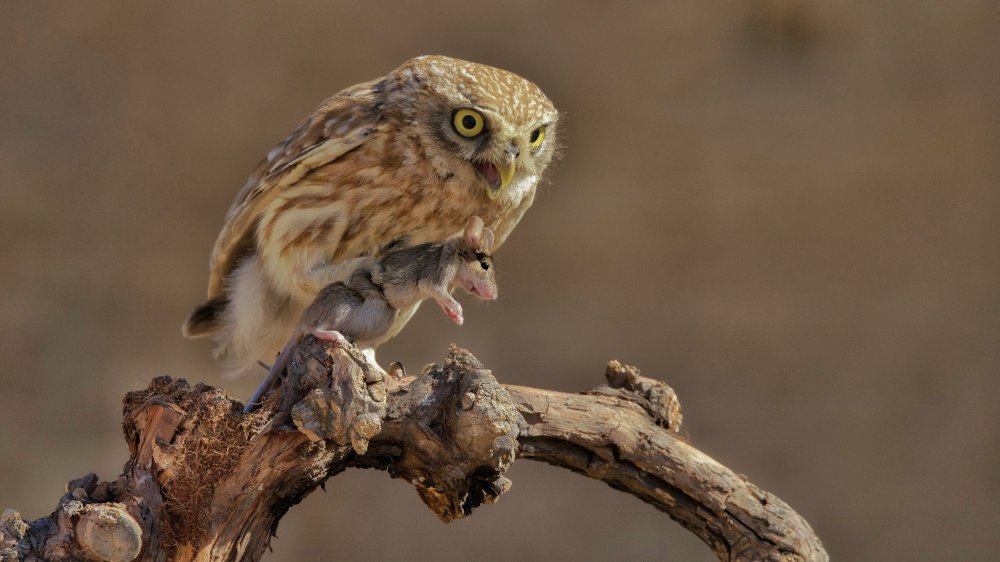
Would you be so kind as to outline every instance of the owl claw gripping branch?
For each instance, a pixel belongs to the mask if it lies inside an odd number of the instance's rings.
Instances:
[[[415,245],[444,240],[460,232],[470,216],[479,216],[495,234],[494,250],[502,245],[533,201],[538,183],[554,153],[559,113],[536,85],[508,71],[439,55],[414,58],[382,78],[349,87],[327,100],[263,160],[234,201],[211,255],[208,300],[191,314],[182,330],[189,337],[212,336],[218,344],[216,355],[234,372],[254,370],[258,361],[269,362],[290,338],[303,311],[325,286],[348,279],[357,268],[355,260],[377,255],[392,242]],[[399,311],[388,330],[370,344],[371,350],[399,332],[417,308],[417,303]],[[445,310],[457,321],[462,320],[460,306]]]
[[[451,238],[445,241],[389,250],[379,261],[373,258],[361,259],[347,281],[334,283],[324,288],[303,314],[293,335],[270,369],[267,377],[247,403],[244,412],[250,412],[257,408],[265,394],[271,389],[286,366],[293,350],[303,336],[310,333],[319,338],[341,345],[352,339],[362,349],[369,347],[389,330],[401,311],[427,298],[433,298],[447,315],[459,325],[463,323],[463,307],[449,294],[453,288],[460,287],[470,294],[485,300],[493,300],[498,296],[491,254],[495,236],[478,216],[468,220],[463,236]]]

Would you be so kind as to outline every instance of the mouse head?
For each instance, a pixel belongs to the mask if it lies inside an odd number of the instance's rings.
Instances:
[[[461,286],[466,292],[485,300],[494,300],[497,296],[497,287],[492,256],[494,237],[493,231],[484,227],[484,222],[480,217],[474,216],[467,222],[463,236],[464,247],[459,253],[462,259],[456,274],[455,284]]]

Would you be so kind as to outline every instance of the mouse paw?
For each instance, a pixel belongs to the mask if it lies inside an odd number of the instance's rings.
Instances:
[[[346,345],[350,342],[338,331],[334,330],[327,330],[317,329],[312,332],[314,336],[322,340],[333,342],[335,345],[340,346]]]
[[[456,324],[461,326],[464,322],[463,311],[459,308],[458,310],[451,310],[447,311],[448,315]]]
[[[442,305],[444,312],[458,325],[462,325],[464,321],[463,310],[460,304],[456,301],[453,301]]]

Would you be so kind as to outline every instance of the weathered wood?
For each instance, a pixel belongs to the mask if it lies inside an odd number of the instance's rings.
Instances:
[[[123,426],[131,455],[117,481],[99,483],[93,474],[72,482],[51,516],[26,524],[15,511],[5,512],[0,520],[0,561],[81,560],[203,561],[260,560],[283,514],[331,476],[351,467],[377,468],[413,483],[424,502],[445,522],[467,516],[479,505],[493,502],[511,486],[504,475],[516,456],[548,462],[596,478],[658,507],[708,543],[722,560],[828,560],[825,551],[808,524],[784,503],[697,450],[677,434],[681,419],[678,398],[666,384],[639,376],[637,369],[611,362],[606,373],[609,384],[578,395],[514,386],[503,387],[469,352],[452,347],[444,363],[413,377],[389,376],[367,364],[355,348],[330,348],[311,336],[297,347],[278,392],[271,393],[260,409],[248,415],[219,389],[160,376],[145,390],[130,393],[125,397]]]
[[[519,434],[520,457],[543,461],[604,481],[616,489],[630,493],[669,515],[711,546],[721,560],[744,561],[774,561],[827,560],[827,556],[819,540],[806,521],[779,498],[761,489],[692,446],[676,433],[680,424],[679,405],[673,390],[661,382],[640,377],[637,370],[611,362],[606,376],[613,387],[604,387],[585,394],[572,394],[514,386],[506,387],[526,423]]]

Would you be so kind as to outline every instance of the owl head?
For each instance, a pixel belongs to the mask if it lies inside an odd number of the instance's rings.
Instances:
[[[536,184],[555,152],[558,113],[552,103],[536,85],[513,73],[497,68],[442,56],[423,56],[409,60],[387,76],[376,88],[383,96],[382,111],[395,115],[414,129],[412,138],[429,139],[436,146],[425,155],[439,160],[438,170],[443,176],[460,175],[469,179],[491,200],[502,199],[518,201]]]

